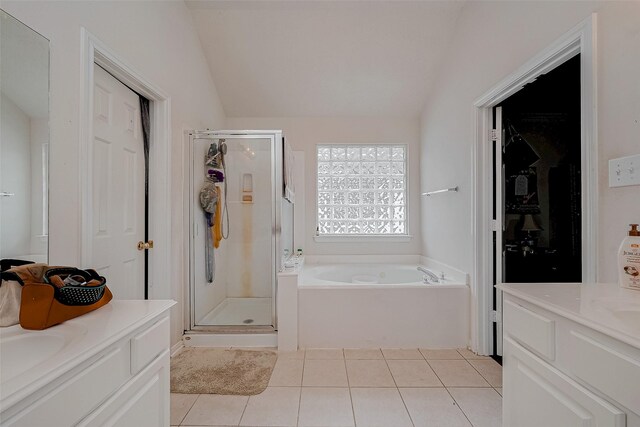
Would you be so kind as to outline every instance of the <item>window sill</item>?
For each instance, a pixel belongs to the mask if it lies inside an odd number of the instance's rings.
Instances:
[[[408,242],[413,239],[413,235],[356,235],[358,236],[350,235],[327,235],[317,236],[314,236],[314,242],[341,243],[349,243],[368,242],[377,241],[390,243],[395,242]]]

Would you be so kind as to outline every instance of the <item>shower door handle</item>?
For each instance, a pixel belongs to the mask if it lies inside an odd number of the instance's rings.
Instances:
[[[7,192],[0,192],[0,197],[10,197],[15,196],[15,193]]]

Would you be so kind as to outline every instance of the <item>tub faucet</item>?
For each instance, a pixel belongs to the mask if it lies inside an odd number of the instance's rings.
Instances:
[[[439,278],[432,272],[422,267],[418,266],[417,270],[425,274],[423,278],[423,280],[425,284],[432,283],[439,283]]]

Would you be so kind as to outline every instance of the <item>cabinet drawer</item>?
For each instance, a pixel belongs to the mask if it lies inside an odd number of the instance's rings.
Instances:
[[[625,427],[627,418],[623,411],[583,387],[509,338],[504,339],[505,360],[503,412],[503,422],[506,427],[565,427],[569,426],[592,427]]]
[[[130,361],[129,340],[121,345],[111,349],[105,354],[65,383],[3,425],[10,426],[36,427],[41,426],[70,426],[75,424],[93,410],[103,401],[120,387],[130,376]]]
[[[152,427],[169,426],[169,366],[170,362],[169,351],[165,350],[163,354],[149,365],[143,368],[143,370],[126,384],[114,395],[99,408],[80,423],[77,427],[96,427],[119,426]]]
[[[578,356],[572,362],[569,368],[576,376],[635,413],[640,414],[640,355],[636,358],[631,357],[603,345],[592,338],[575,331],[571,331],[571,348]]]
[[[169,348],[170,335],[169,322],[169,318],[166,317],[153,324],[147,329],[134,336],[131,340],[131,374],[135,375],[145,366],[165,350]]]
[[[555,321],[532,311],[509,300],[505,300],[503,309],[505,333],[548,360],[555,360]]]

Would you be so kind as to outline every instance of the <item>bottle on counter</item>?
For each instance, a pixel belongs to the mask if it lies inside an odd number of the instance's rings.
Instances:
[[[619,250],[618,260],[619,276],[619,283],[621,287],[637,290],[640,290],[640,232],[638,229],[638,224],[630,224],[630,229],[627,237],[623,240]]]

